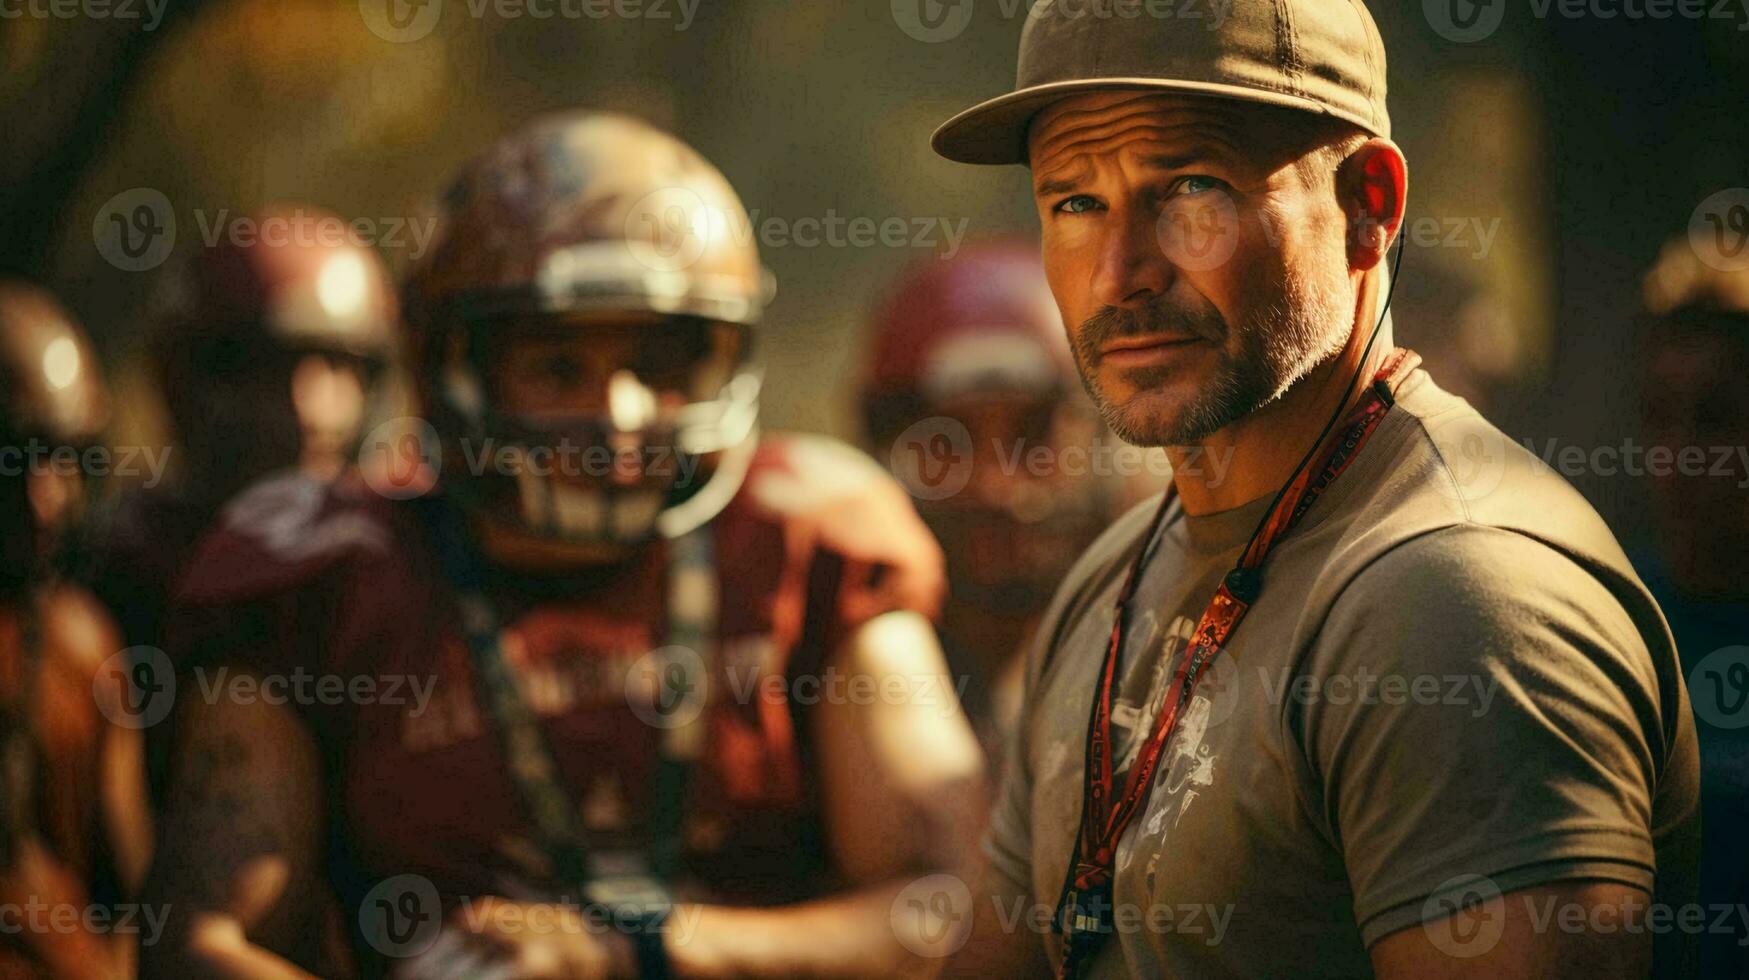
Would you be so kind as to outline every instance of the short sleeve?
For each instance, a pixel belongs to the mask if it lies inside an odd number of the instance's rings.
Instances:
[[[1367,944],[1423,919],[1423,909],[1440,909],[1440,894],[1461,892],[1481,876],[1501,892],[1579,878],[1616,880],[1652,892],[1654,880],[1653,801],[1667,755],[1656,668],[1631,617],[1596,578],[1559,552],[1518,532],[1461,524],[1414,539],[1383,555],[1358,575],[1332,607],[1290,695],[1287,722],[1300,739],[1329,836],[1339,845],[1354,894],[1355,915]]]
[[[1028,747],[1026,714],[1032,710],[1030,697],[1037,679],[1037,657],[1030,657],[1025,675],[1022,716],[1011,732],[1003,753],[1002,766],[994,804],[982,844],[989,865],[1004,894],[1030,894],[1032,880],[1031,869],[1032,840],[1031,824],[1032,776]]]

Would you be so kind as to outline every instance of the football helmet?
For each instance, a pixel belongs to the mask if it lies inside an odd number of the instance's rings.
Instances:
[[[184,450],[188,484],[224,497],[264,473],[300,464],[326,476],[350,458],[382,371],[399,357],[398,299],[381,261],[372,249],[353,239],[346,221],[324,209],[290,203],[271,206],[250,217],[254,231],[245,238],[231,233],[193,255],[172,279],[152,348],[170,415]]]
[[[110,413],[110,400],[95,353],[83,330],[48,292],[22,282],[0,280],[0,443],[9,458],[1,460],[0,519],[5,575],[26,574],[62,542],[64,534],[79,520],[87,503],[85,472],[79,462],[64,459],[65,450],[82,451],[100,444]]]
[[[419,383],[441,450],[445,486],[483,527],[482,540],[504,561],[493,541],[519,540],[549,558],[589,563],[610,560],[658,537],[676,537],[712,519],[737,492],[755,445],[760,376],[750,363],[751,331],[774,292],[741,201],[722,174],[687,144],[639,120],[616,114],[573,111],[537,120],[496,143],[465,168],[447,195],[442,226],[428,261],[416,268],[404,291],[417,351]],[[542,337],[561,359],[582,350],[593,398],[531,409],[526,375],[517,375],[515,348]]]

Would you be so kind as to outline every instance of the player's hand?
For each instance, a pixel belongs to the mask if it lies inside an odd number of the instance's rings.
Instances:
[[[456,910],[450,917],[441,936],[425,951],[401,966],[395,973],[396,980],[593,980],[632,980],[637,974],[635,951],[626,938],[587,920],[576,907],[486,897]]]

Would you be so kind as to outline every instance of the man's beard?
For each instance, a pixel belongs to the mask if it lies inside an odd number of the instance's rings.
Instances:
[[[1245,318],[1236,332],[1212,306],[1193,311],[1180,309],[1162,296],[1140,309],[1105,308],[1087,319],[1073,340],[1074,355],[1083,384],[1108,427],[1124,441],[1141,446],[1190,446],[1275,400],[1325,360],[1339,351],[1349,339],[1344,313],[1348,301],[1346,283],[1338,276],[1312,274],[1289,276],[1279,301]],[[1098,384],[1097,373],[1103,347],[1117,338],[1189,332],[1203,339],[1217,351],[1221,360],[1209,376],[1198,381],[1195,394],[1174,412],[1146,412],[1111,403]],[[1168,382],[1175,368],[1163,366],[1130,370],[1128,377],[1141,395]]]

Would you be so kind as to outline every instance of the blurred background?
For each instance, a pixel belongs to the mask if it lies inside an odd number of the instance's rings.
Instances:
[[[1000,233],[1036,230],[1024,170],[968,168],[936,159],[926,144],[931,129],[954,110],[1010,86],[1024,0],[843,0],[833,3],[736,0],[135,0],[86,5],[7,0],[20,15],[0,19],[0,130],[0,272],[32,277],[62,295],[96,337],[122,402],[113,443],[157,443],[160,412],[139,368],[146,316],[166,270],[220,224],[276,199],[297,199],[376,223],[379,250],[396,270],[419,257],[425,218],[447,175],[494,136],[549,108],[582,104],[633,112],[676,131],[727,172],[758,220],[821,222],[900,219],[912,230],[905,246],[764,241],[780,289],[761,339],[770,425],[851,435],[859,331],[880,288],[902,266]],[[1410,245],[1395,305],[1399,340],[1424,351],[1439,381],[1473,398],[1514,437],[1583,445],[1617,444],[1636,418],[1633,318],[1641,275],[1667,238],[1684,232],[1710,194],[1749,182],[1749,17],[1739,5],[1693,5],[1706,16],[1630,16],[1616,3],[1577,17],[1531,1],[1403,0],[1371,5],[1389,49],[1392,119],[1411,164]],[[1633,550],[1645,542],[1640,481],[1581,473],[1576,479]],[[134,220],[143,202],[175,225],[146,256],[109,258],[97,242],[106,222]]]
[[[254,367],[255,347],[224,357],[155,358],[151,349],[188,259],[240,234],[239,222],[278,201],[334,211],[399,274],[431,248],[445,181],[492,140],[549,110],[580,106],[632,113],[676,134],[724,171],[747,205],[778,292],[756,334],[766,428],[822,432],[864,445],[899,472],[900,426],[966,420],[996,449],[1040,435],[1070,449],[1101,439],[1054,386],[926,405],[920,377],[878,392],[863,380],[965,325],[1061,335],[1029,250],[1011,245],[1037,232],[1026,170],[951,165],[929,150],[929,135],[949,114],[1011,87],[1025,0],[0,0],[0,279],[31,279],[59,296],[91,334],[116,404],[101,440],[123,451],[171,443],[165,396],[200,394],[211,364]],[[1376,0],[1370,5],[1389,51],[1391,117],[1410,164],[1409,210],[1393,306],[1397,341],[1422,353],[1430,373],[1575,483],[1610,523],[1660,603],[1677,640],[1702,746],[1707,900],[1749,901],[1749,584],[1749,196],[1749,0]],[[953,671],[982,678],[964,700],[993,758],[1018,685],[1014,659],[1062,571],[1118,505],[1159,487],[1103,488],[1091,478],[1064,489],[1068,454],[1048,477],[1001,479],[982,461],[971,493],[911,494],[948,554],[949,601],[940,626]],[[349,360],[300,358],[295,376],[243,369],[206,412],[177,411],[225,437],[170,458],[196,474],[153,500],[109,479],[98,539],[125,560],[97,566],[131,643],[154,642],[186,551],[233,488],[203,482],[200,459],[231,465],[274,437],[246,408],[286,409],[299,391],[334,394],[365,355],[345,350]],[[34,588],[32,560],[74,547],[74,473],[30,472],[28,501],[0,479],[0,510],[33,515],[43,539],[0,533],[0,587]],[[27,376],[76,393],[92,358],[70,338],[35,329],[47,304],[0,294],[0,336],[32,339]],[[1749,976],[1749,939],[1729,928],[1709,935],[1707,976]],[[117,836],[116,894],[135,887],[150,849],[145,824]],[[1221,18],[1235,0],[1134,0],[1185,19]],[[1704,452],[1705,474],[1656,474],[1650,447]],[[1450,462],[1460,482],[1501,459],[1480,438]],[[27,735],[19,700],[0,707],[0,758]],[[0,659],[36,644],[24,625],[10,633],[0,588]],[[363,274],[343,280],[355,308],[384,308]],[[1011,306],[1029,280],[1038,302],[1001,324],[984,309]],[[81,676],[68,702],[89,713],[108,709]],[[133,644],[104,661],[139,667],[162,650]],[[0,789],[22,800],[35,773],[13,768]],[[161,775],[163,745],[141,745],[139,770]],[[409,414],[405,386],[377,409],[382,418]],[[0,377],[0,403],[23,400],[29,385]],[[953,268],[944,262],[985,242],[1008,242]],[[331,439],[335,468],[351,456],[349,435]],[[78,852],[85,824],[71,823],[62,856]],[[877,356],[869,337],[877,321],[889,339]]]

